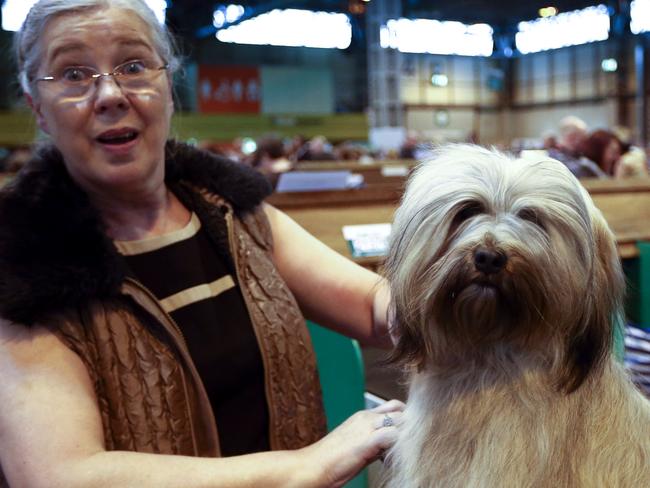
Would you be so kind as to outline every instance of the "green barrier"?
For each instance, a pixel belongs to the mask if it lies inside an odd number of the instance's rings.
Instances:
[[[639,318],[638,325],[646,329],[650,328],[650,242],[638,242],[637,245],[639,251],[638,266],[638,298]]]
[[[636,245],[640,255],[636,258],[622,260],[622,264],[626,279],[626,290],[625,319],[629,322],[647,330],[650,330],[650,242],[637,242]],[[614,350],[616,357],[622,360],[624,349],[624,332],[625,320],[621,316],[615,319],[614,336]]]
[[[365,377],[363,363],[360,348],[357,342],[344,336],[319,326],[311,322],[307,322],[316,356],[319,372],[327,423],[328,431],[331,431],[354,413],[365,408],[364,394],[365,390]],[[368,488],[368,475],[366,469],[361,474],[346,484],[345,488]]]

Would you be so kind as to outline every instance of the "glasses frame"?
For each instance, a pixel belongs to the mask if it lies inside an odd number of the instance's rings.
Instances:
[[[99,72],[95,69],[88,66],[72,66],[76,68],[83,68],[95,72],[90,77],[87,84],[88,88],[96,84],[99,79],[103,77],[112,77],[118,86],[122,86],[119,81],[121,77],[129,77],[126,75],[117,71],[119,68],[132,63],[138,60],[132,60],[118,65],[110,72]],[[37,78],[33,82],[47,81],[52,82],[60,81],[63,76],[55,76],[51,75]],[[150,71],[155,72],[169,69],[169,63],[165,63],[164,65],[157,68],[151,68]],[[78,84],[79,86],[83,86],[86,82]],[[75,83],[70,83],[69,86],[75,86]]]

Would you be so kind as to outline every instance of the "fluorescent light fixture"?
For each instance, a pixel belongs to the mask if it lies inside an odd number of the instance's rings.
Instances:
[[[610,21],[607,6],[599,5],[526,22],[520,22],[518,26],[519,30],[515,37],[517,49],[523,54],[605,40],[609,37]]]
[[[489,25],[485,24],[466,25],[462,23],[453,21],[442,21],[427,19],[411,19],[402,18],[389,20],[380,29],[380,45],[384,48],[392,48],[407,53],[426,53],[447,55],[490,56],[493,51],[493,30]]]
[[[231,4],[232,5],[224,5],[220,6],[214,11],[213,18],[213,25],[218,29],[222,28],[226,23],[231,23],[236,21],[243,16],[245,12],[244,6]]]
[[[633,0],[630,5],[630,13],[631,17],[630,28],[633,34],[637,34],[650,31],[650,0]]]
[[[2,6],[2,29],[6,31],[18,31],[22,25],[31,7],[35,4],[37,0],[5,0]],[[165,19],[167,4],[167,0],[145,0],[148,5],[154,12],[160,23],[164,23]]]
[[[433,74],[431,78],[431,81],[432,85],[440,87],[444,87],[448,85],[448,79],[447,75],[443,74]]]
[[[553,7],[554,6],[550,6],[548,7],[544,7],[539,9],[538,13],[540,17],[549,17],[557,15],[558,11],[557,8]]]
[[[352,36],[351,24],[347,15],[339,13],[318,12],[296,9],[276,9],[227,28],[217,31],[216,38],[222,42],[244,44],[302,47],[346,49],[350,45]]]
[[[613,72],[617,71],[618,65],[616,59],[612,58],[606,58],[608,59],[603,59],[601,63],[601,69],[605,72]]]

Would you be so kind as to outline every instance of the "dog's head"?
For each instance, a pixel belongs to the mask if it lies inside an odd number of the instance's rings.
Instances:
[[[624,282],[612,234],[587,193],[562,163],[551,159],[516,159],[498,152],[471,145],[449,145],[436,151],[431,160],[420,165],[410,180],[395,218],[386,270],[392,293],[392,309],[398,341],[394,354],[394,360],[421,368],[431,364],[449,365],[488,358],[498,352],[512,354],[524,353],[548,365],[558,387],[569,392],[577,388],[608,352],[612,337],[612,320],[621,307]]]

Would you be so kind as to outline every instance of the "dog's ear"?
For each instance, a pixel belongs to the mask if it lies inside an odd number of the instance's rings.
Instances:
[[[591,221],[593,236],[594,257],[581,316],[573,331],[567,331],[572,339],[568,342],[565,358],[564,372],[558,384],[559,388],[567,393],[575,391],[587,378],[592,371],[600,366],[611,351],[613,340],[613,324],[622,307],[625,283],[613,236],[600,212],[593,207]]]
[[[423,365],[427,356],[426,347],[426,339],[423,337],[421,327],[412,325],[403,315],[398,312],[394,312],[391,328],[395,346],[392,351],[387,360],[388,364],[395,364],[419,370]]]

